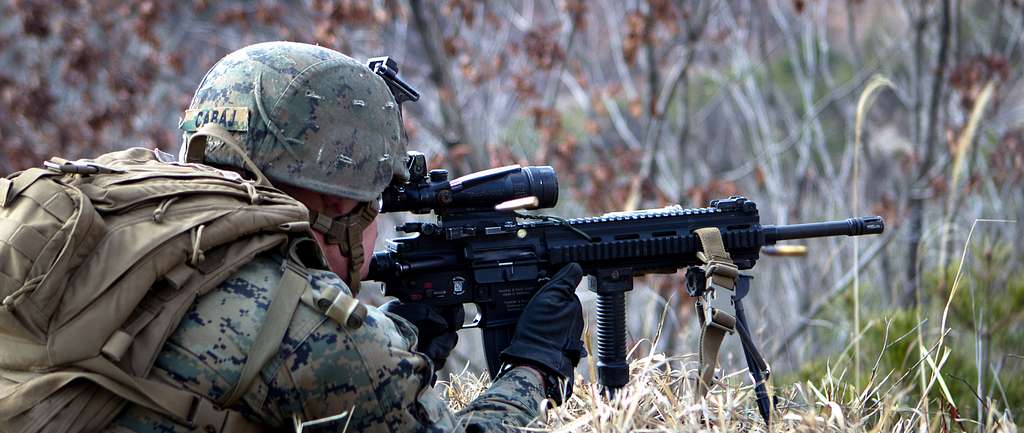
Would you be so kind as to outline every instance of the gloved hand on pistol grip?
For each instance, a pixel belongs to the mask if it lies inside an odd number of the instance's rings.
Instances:
[[[464,309],[461,305],[446,307],[437,307],[428,305],[412,303],[403,303],[397,300],[393,300],[386,303],[379,308],[383,311],[397,315],[412,323],[417,328],[419,340],[417,350],[427,356],[433,363],[435,372],[443,368],[451,352],[457,344],[458,340],[457,332],[462,326],[465,319]]]
[[[581,267],[574,262],[565,266],[534,294],[521,315],[510,345],[501,354],[502,363],[517,365],[526,365],[543,370],[548,375],[553,375],[565,380],[566,388],[555,398],[558,403],[571,395],[575,367],[581,358],[587,355],[581,339],[584,323],[581,303],[575,293],[583,274]]]

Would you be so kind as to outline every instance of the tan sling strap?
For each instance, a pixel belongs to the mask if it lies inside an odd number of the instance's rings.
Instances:
[[[46,176],[52,176],[57,174],[48,170],[40,169],[29,169],[24,175],[16,177],[14,180],[4,179],[0,179],[0,207],[6,206],[8,202],[18,195],[40,178]]]
[[[715,227],[706,227],[695,231],[702,243],[703,251],[698,253],[698,257],[705,263],[704,269],[706,277],[707,286],[702,296],[698,298],[695,304],[701,329],[699,359],[699,375],[695,391],[699,396],[705,397],[712,384],[719,351],[725,335],[733,333],[736,328],[736,314],[731,301],[731,295],[735,291],[736,281],[739,275],[737,266],[733,262],[724,245],[720,230]]]
[[[287,257],[282,266],[283,274],[254,343],[250,349],[238,381],[217,403],[222,406],[229,407],[236,403],[250,387],[263,367],[276,355],[285,336],[299,302],[304,302],[312,308],[319,310],[334,321],[352,328],[359,327],[366,315],[366,307],[357,300],[343,291],[332,288],[316,297],[311,289],[309,274],[298,252],[306,242],[315,247],[314,240],[307,238],[300,238],[292,241],[288,248]]]
[[[361,326],[366,316],[367,310],[365,305],[345,291],[340,289],[334,285],[328,285],[320,288],[319,294],[309,291],[304,292],[300,301],[315,310],[319,311],[332,320],[351,329],[356,329]]]

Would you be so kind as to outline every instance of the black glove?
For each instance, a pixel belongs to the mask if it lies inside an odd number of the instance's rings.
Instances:
[[[422,304],[408,303],[403,303],[397,300],[392,300],[381,306],[380,310],[397,315],[409,321],[417,328],[419,340],[417,350],[426,355],[433,362],[434,372],[443,368],[449,355],[459,341],[457,332],[463,325],[465,314],[461,305],[448,307],[436,307]]]
[[[548,376],[553,376],[566,380],[567,389],[555,395],[548,395],[554,399],[560,404],[563,396],[572,396],[573,372],[580,359],[587,355],[581,339],[584,322],[581,303],[574,293],[582,278],[582,270],[578,264],[572,263],[564,267],[532,297],[519,319],[511,343],[501,354],[502,363],[514,365],[526,365],[541,369]],[[549,387],[555,384],[545,384]]]

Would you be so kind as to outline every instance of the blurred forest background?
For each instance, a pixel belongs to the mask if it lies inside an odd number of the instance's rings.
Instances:
[[[775,384],[838,377],[856,393],[882,383],[921,402],[914,409],[984,422],[993,410],[1018,418],[1024,406],[1024,277],[1021,250],[1024,186],[1024,4],[1019,0],[591,0],[451,0],[301,1],[5,0],[0,7],[0,175],[36,165],[50,156],[83,157],[130,146],[158,147],[174,153],[179,145],[178,120],[205,71],[225,54],[255,41],[288,40],[322,44],[362,60],[385,53],[399,60],[402,77],[419,88],[424,98],[404,108],[410,148],[427,152],[433,165],[461,173],[512,163],[555,166],[562,187],[556,215],[579,216],[673,204],[704,207],[708,200],[740,193],[758,203],[763,223],[782,224],[877,214],[886,218],[885,235],[808,241],[806,258],[763,257],[755,271],[754,292],[747,302],[758,342],[775,371]],[[642,278],[630,296],[631,339],[640,354],[665,351],[691,370],[696,366],[697,323],[680,274]],[[452,371],[482,371],[477,337],[467,330]],[[745,369],[738,341],[728,341],[722,353],[726,373]],[[859,104],[866,87],[875,96]]]

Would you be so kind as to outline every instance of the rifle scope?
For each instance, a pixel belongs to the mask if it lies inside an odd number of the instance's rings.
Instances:
[[[557,203],[558,195],[557,177],[551,166],[526,166],[514,165],[486,170],[449,180],[447,171],[437,169],[427,172],[424,154],[409,151],[409,164],[410,178],[408,182],[390,185],[383,191],[381,212],[392,212],[407,211],[419,214],[434,212],[440,215],[476,211],[493,211],[496,205],[515,199],[534,196],[538,199],[537,208],[553,207]]]

